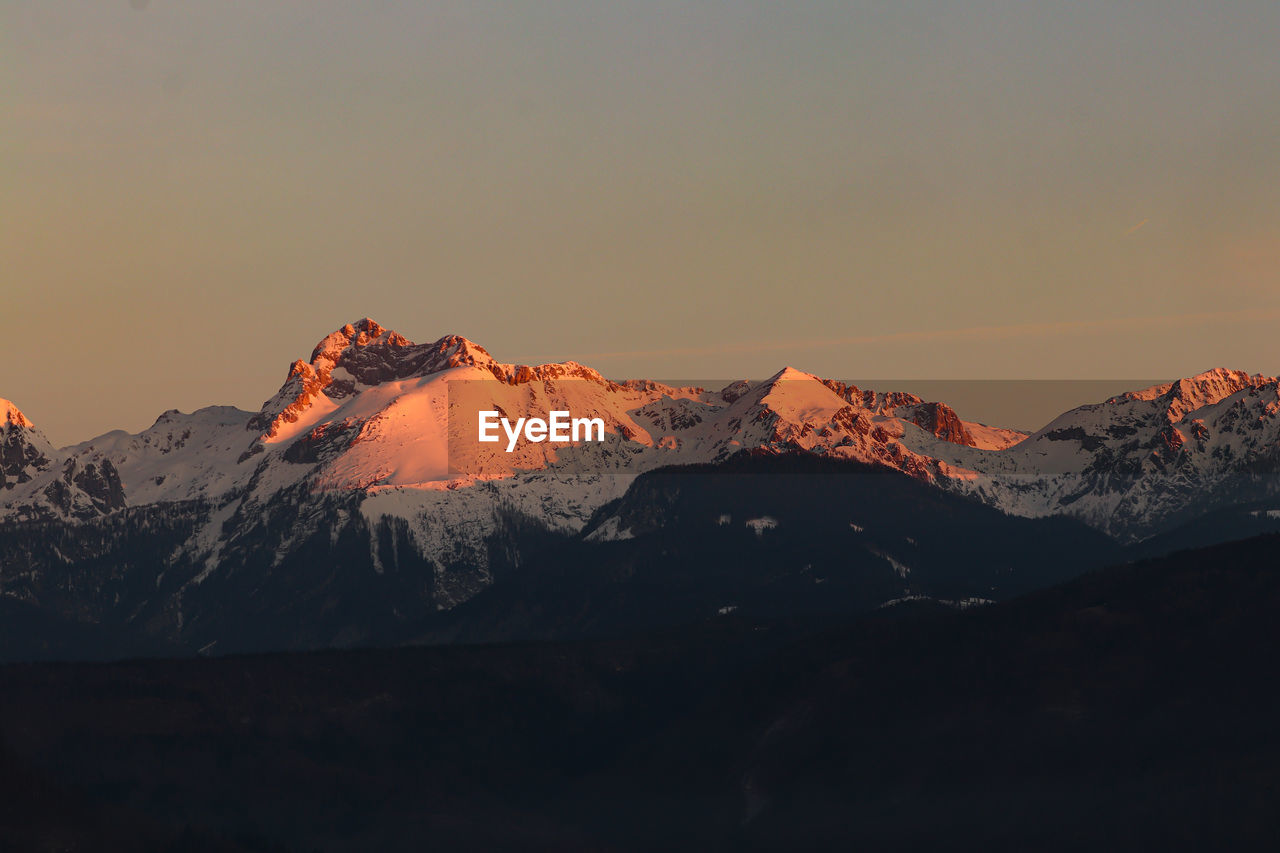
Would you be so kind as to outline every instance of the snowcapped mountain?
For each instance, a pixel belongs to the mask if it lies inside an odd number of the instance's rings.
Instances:
[[[1066,513],[1124,540],[1141,539],[1223,506],[1275,498],[1280,492],[1277,464],[1280,460],[1280,379],[1219,368],[1188,378],[1124,394],[1067,412],[1020,443],[998,454],[936,443],[915,446],[919,452],[932,454],[965,473],[949,484],[1015,514],[1034,516]]]
[[[254,412],[214,406],[188,414],[170,410],[139,434],[115,432],[56,450],[11,403],[0,402],[0,519],[10,536],[0,544],[0,592],[34,601],[59,600],[62,608],[97,621],[118,619],[185,642],[217,643],[221,603],[231,594],[269,620],[298,608],[288,641],[296,645],[333,641],[314,615],[354,597],[392,603],[390,618],[454,607],[490,584],[504,566],[519,566],[531,541],[580,533],[591,521],[593,540],[628,538],[625,520],[598,517],[643,473],[663,466],[723,463],[741,453],[818,456],[880,466],[1021,516],[1071,515],[1120,538],[1139,539],[1217,505],[1273,496],[1280,423],[1277,379],[1221,370],[1127,394],[1066,413],[1033,435],[962,421],[949,406],[901,393],[871,391],[788,368],[761,382],[737,381],[723,388],[675,387],[647,380],[613,381],[576,362],[531,366],[498,362],[482,347],[457,335],[418,345],[366,318],[336,330],[290,367],[279,391]],[[476,413],[487,409],[513,419],[563,410],[604,422],[604,441],[572,444],[521,442],[513,450],[476,441]],[[53,528],[65,542],[54,553],[42,545]],[[96,589],[92,607],[68,590]]]
[[[124,507],[124,500],[118,474],[110,463],[93,462],[83,464],[55,450],[44,435],[9,401],[0,399],[0,501],[6,501],[13,510],[7,516],[21,520],[30,517],[34,505],[36,512],[78,519],[91,518]]]
[[[961,421],[949,407],[903,394],[876,394],[787,368],[762,383],[737,382],[725,389],[677,388],[650,381],[614,382],[575,362],[534,366],[499,363],[482,347],[455,335],[420,346],[366,318],[328,335],[314,348],[309,362],[295,361],[279,391],[256,414],[225,407],[162,414],[152,427],[134,436],[117,431],[56,452],[22,418],[23,442],[33,460],[4,501],[6,517],[22,520],[92,517],[130,506],[195,501],[248,507],[270,502],[277,493],[305,484],[306,493],[357,492],[367,499],[365,515],[409,518],[431,551],[457,546],[457,529],[441,533],[423,518],[447,518],[456,510],[473,523],[479,510],[470,503],[502,501],[569,531],[580,527],[601,503],[621,495],[636,474],[660,465],[720,461],[743,449],[815,452],[891,465],[927,479],[946,474],[946,465],[907,450],[900,437],[918,431],[945,441],[991,449],[1007,446],[1024,436]],[[602,444],[555,449],[551,444],[522,443],[513,453],[472,441],[475,422],[457,414],[462,407],[531,416],[558,409],[602,418],[608,438]],[[491,488],[466,490],[484,482]]]

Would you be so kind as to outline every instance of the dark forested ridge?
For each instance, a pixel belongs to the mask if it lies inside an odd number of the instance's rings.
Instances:
[[[809,618],[822,621],[870,612],[886,602],[909,597],[926,597],[958,603],[1001,600],[1125,559],[1126,552],[1111,539],[1077,521],[1060,517],[1033,519],[1011,516],[971,499],[952,495],[888,469],[806,456],[742,456],[723,464],[666,468],[639,476],[623,497],[598,511],[582,536],[553,549],[543,549],[461,606],[428,620],[417,640],[485,642],[533,639],[568,639],[635,633],[712,620],[729,611],[747,619]],[[626,531],[611,541],[593,541],[601,530]]]
[[[1020,518],[884,468],[802,455],[742,455],[723,464],[661,469],[639,476],[622,498],[602,508],[581,535],[569,536],[505,509],[486,540],[487,574],[462,605],[445,609],[441,591],[470,576],[466,567],[430,559],[417,548],[403,520],[367,521],[351,496],[307,500],[290,492],[253,518],[223,522],[232,535],[214,565],[182,544],[198,529],[209,531],[208,507],[196,503],[148,506],[78,525],[46,523],[0,525],[0,591],[39,607],[53,621],[86,625],[43,639],[35,627],[20,643],[0,645],[0,661],[28,660],[27,648],[58,647],[63,659],[102,658],[105,648],[165,647],[214,654],[383,646],[427,642],[480,642],[622,636],[712,620],[729,611],[757,619],[846,617],[872,611],[886,601],[917,595],[947,600],[1001,600],[1122,559],[1126,551],[1105,535],[1069,518]],[[80,636],[109,637],[110,643],[75,643]]]
[[[1279,537],[1270,536],[1101,571],[1006,603],[961,612],[910,602],[843,626],[751,619],[737,613],[693,627],[622,639],[80,664],[25,664],[0,667],[0,735],[5,739],[4,784],[20,788],[31,773],[91,819],[172,840],[182,834],[250,849],[804,849],[898,849],[1263,848],[1276,843],[1280,694],[1269,675],[1280,641],[1273,620],[1280,604]],[[0,837],[30,839],[23,813],[8,809]]]

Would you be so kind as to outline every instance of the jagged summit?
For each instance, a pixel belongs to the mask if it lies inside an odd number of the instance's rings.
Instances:
[[[1258,387],[1277,382],[1276,378],[1223,367],[1218,367],[1187,377],[1137,390],[1124,392],[1109,399],[1108,403],[1136,400],[1150,401],[1171,394],[1184,399],[1196,394],[1210,404],[1248,387]]]
[[[418,355],[429,350],[446,358],[451,357],[481,361],[493,361],[484,348],[462,336],[454,334],[447,335],[429,344],[416,344],[401,334],[368,317],[345,325],[322,338],[313,349],[309,362],[317,370],[343,365],[367,349],[393,355],[400,351],[403,356]]]
[[[268,439],[276,437],[284,426],[297,421],[302,412],[324,397],[331,401],[349,397],[362,387],[371,387],[390,381],[424,375],[464,364],[486,366],[494,361],[484,349],[462,337],[454,335],[444,337],[432,344],[419,345],[368,317],[345,325],[323,338],[313,349],[309,363],[299,360],[293,363],[281,388],[248,423],[248,429],[261,430]]]
[[[572,378],[612,385],[596,371],[575,362],[534,365],[498,363],[485,348],[460,335],[446,335],[431,343],[417,344],[367,317],[344,326],[322,339],[314,349],[309,363],[299,360],[292,364],[283,386],[248,423],[248,428],[261,431],[267,440],[276,438],[285,425],[296,423],[302,413],[313,406],[338,403],[364,390],[392,382],[425,377],[455,368],[468,367],[480,368],[500,381],[515,385],[544,380]]]
[[[337,364],[348,351],[369,346],[403,347],[412,346],[412,342],[398,333],[385,328],[369,317],[344,326],[322,339],[313,350],[310,361],[312,365],[317,367],[326,363],[331,367]]]
[[[322,339],[313,350],[309,364],[318,374],[341,368],[352,374],[360,382],[371,385],[394,378],[403,378],[463,365],[487,367],[497,363],[485,348],[463,336],[454,334],[446,335],[431,343],[418,344],[368,318],[344,326]]]
[[[6,399],[0,398],[0,426],[4,426],[13,425],[25,428],[31,428],[32,424],[12,402]]]
[[[580,378],[603,383],[607,382],[599,372],[575,361],[531,365],[497,362],[486,348],[463,336],[455,334],[446,335],[431,343],[417,344],[367,317],[341,328],[322,339],[313,351],[309,365],[318,377],[343,371],[361,385],[372,386],[383,382],[427,375],[456,367],[471,366],[483,368],[500,380],[513,384],[556,378]],[[299,366],[307,364],[300,361],[291,366],[290,375],[305,373]],[[332,379],[336,385],[349,378],[340,373]],[[335,389],[342,394],[341,385]]]
[[[309,365],[317,375],[324,376],[340,368],[360,384],[369,385],[464,365],[487,366],[495,362],[484,348],[459,335],[447,335],[432,343],[419,345],[368,317],[344,326],[322,339],[313,350]],[[298,370],[299,360],[291,370],[291,374]]]
[[[1213,405],[1243,390],[1276,385],[1280,380],[1259,374],[1219,367],[1188,377],[1119,395],[1108,400],[1111,404],[1135,401],[1158,401],[1164,405],[1167,419],[1175,423],[1188,413],[1204,407]]]

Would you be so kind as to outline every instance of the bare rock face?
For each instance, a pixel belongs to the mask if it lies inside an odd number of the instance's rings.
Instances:
[[[874,415],[899,418],[915,425],[946,442],[976,448],[978,443],[957,414],[950,406],[940,402],[928,402],[915,395],[903,392],[879,392],[861,389],[854,385],[832,380],[823,380],[823,384],[852,404]]]
[[[923,403],[914,407],[909,419],[914,424],[947,442],[968,446],[976,446],[976,442],[954,410],[944,403]]]
[[[295,464],[316,464],[334,459],[351,446],[358,437],[360,430],[360,423],[351,421],[320,424],[285,448],[282,458],[286,461]]]
[[[751,390],[751,383],[746,380],[737,380],[724,387],[719,393],[719,397],[723,402],[731,404]]]
[[[64,466],[62,476],[48,485],[44,493],[51,503],[66,517],[84,520],[94,518],[125,507],[127,503],[123,486],[118,471],[110,461],[80,463],[74,459],[68,459]]]

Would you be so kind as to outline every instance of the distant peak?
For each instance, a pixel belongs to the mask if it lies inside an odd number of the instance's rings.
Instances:
[[[1275,384],[1280,380],[1260,374],[1250,374],[1244,371],[1218,367],[1198,374],[1114,397],[1108,402],[1161,400],[1167,404],[1166,415],[1171,422],[1179,420],[1189,412],[1217,403],[1243,390]]]
[[[767,381],[769,382],[806,380],[811,381],[821,381],[818,377],[790,366],[786,366]]]
[[[5,426],[12,425],[25,428],[32,428],[32,424],[14,404],[8,400],[0,398],[0,426]]]
[[[485,348],[460,335],[448,335],[441,338],[432,345],[433,349],[446,359],[452,359],[458,363],[477,363],[486,364],[494,360]]]
[[[1224,367],[1218,367],[1179,381],[1195,386],[1224,385],[1235,385],[1241,387],[1247,387],[1276,382],[1275,378],[1266,377],[1261,374],[1252,375],[1245,371],[1228,369]]]

